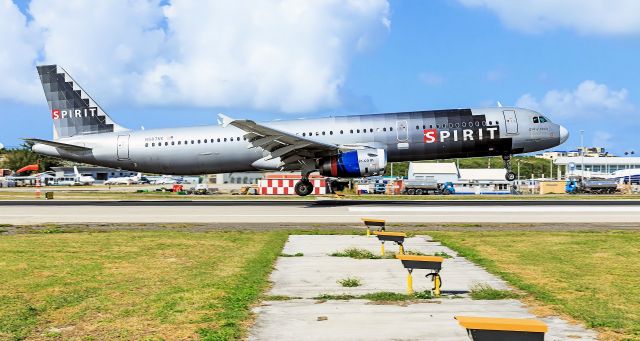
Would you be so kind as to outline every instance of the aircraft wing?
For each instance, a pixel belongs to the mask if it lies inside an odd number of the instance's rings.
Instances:
[[[92,148],[64,143],[45,140],[33,138],[26,138],[22,140],[24,140],[28,142],[31,142],[35,144],[42,144],[69,151],[73,152],[84,151],[88,151],[92,150]]]
[[[338,145],[326,143],[303,137],[259,124],[251,120],[240,120],[234,119],[223,114],[219,114],[223,126],[232,125],[246,132],[244,136],[251,144],[248,148],[254,148],[259,147],[271,153],[267,160],[274,159],[279,157],[282,162],[283,169],[287,169],[291,166],[297,164],[297,161],[304,159],[321,157],[335,153],[341,148]]]

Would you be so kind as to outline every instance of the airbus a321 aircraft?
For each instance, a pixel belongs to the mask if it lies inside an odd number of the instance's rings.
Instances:
[[[219,115],[219,125],[133,131],[118,125],[61,66],[53,65],[37,66],[53,122],[53,140],[30,138],[35,152],[78,162],[142,172],[179,175],[190,175],[263,170],[300,171],[302,176],[294,188],[297,194],[303,196],[313,193],[313,184],[307,179],[314,171],[331,178],[349,178],[382,175],[388,162],[425,160],[487,156],[502,156],[509,181],[516,180],[510,166],[510,155],[537,151],[557,146],[567,140],[569,132],[540,113],[526,109],[510,107],[435,110],[346,116],[267,122],[258,122]]]

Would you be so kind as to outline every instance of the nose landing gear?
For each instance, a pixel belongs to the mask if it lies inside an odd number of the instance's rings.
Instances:
[[[304,177],[301,180],[296,183],[294,189],[297,195],[302,196],[306,196],[312,193],[314,189],[314,185],[310,182],[308,178]]]
[[[509,154],[504,154],[502,157],[504,162],[504,166],[507,171],[505,178],[507,181],[511,182],[516,180],[516,175],[511,169],[511,155]]]

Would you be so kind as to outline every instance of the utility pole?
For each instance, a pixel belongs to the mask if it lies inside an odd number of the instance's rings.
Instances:
[[[581,178],[584,178],[584,130],[580,130],[581,142]]]

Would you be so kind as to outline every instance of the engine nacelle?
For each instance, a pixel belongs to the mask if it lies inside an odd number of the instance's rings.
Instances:
[[[386,151],[383,149],[363,149],[361,150],[354,150],[346,152],[333,156],[322,158],[319,162],[319,171],[321,175],[333,177],[362,177],[379,175],[383,175],[387,162]]]

